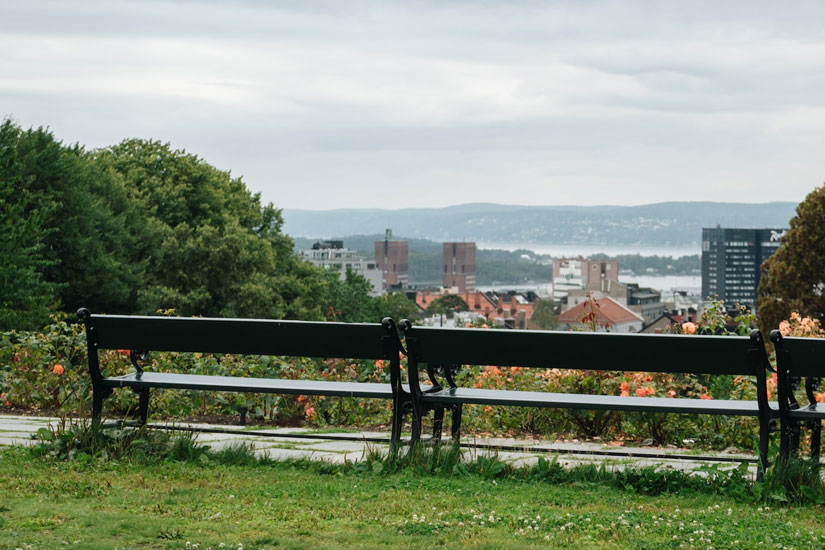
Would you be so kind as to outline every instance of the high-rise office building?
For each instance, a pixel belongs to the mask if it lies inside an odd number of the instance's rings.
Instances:
[[[760,279],[762,262],[774,253],[780,244],[780,240],[787,230],[779,229],[702,228],[702,294],[703,298],[724,300],[729,307],[735,304],[745,305],[755,311],[757,292]]]
[[[460,293],[475,291],[475,253],[476,247],[474,242],[445,242],[443,245],[443,287],[457,287]]]
[[[409,283],[408,276],[408,241],[396,241],[392,240],[392,232],[387,228],[384,241],[375,241],[375,257],[376,263],[382,274],[382,287],[384,291],[393,288],[403,288],[408,287]]]

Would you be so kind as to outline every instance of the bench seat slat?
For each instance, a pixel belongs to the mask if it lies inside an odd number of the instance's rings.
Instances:
[[[805,420],[810,420],[825,419],[825,405],[821,404],[812,406],[808,406],[800,409],[790,410],[789,415],[793,418],[797,418]]]
[[[390,384],[282,379],[232,377],[186,374],[145,372],[138,378],[135,372],[124,376],[105,378],[103,384],[110,387],[156,388],[202,390],[238,392],[297,394],[392,399],[392,392]]]
[[[480,389],[468,388],[453,388],[422,394],[423,402],[444,404],[467,403],[489,405],[497,405],[608,410],[681,413],[757,416],[759,411],[757,401],[682,399],[639,397],[630,397],[595,395]],[[777,409],[775,401],[770,407]]]

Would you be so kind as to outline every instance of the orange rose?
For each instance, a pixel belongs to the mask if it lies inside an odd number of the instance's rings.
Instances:
[[[706,400],[711,400],[712,398],[709,394],[705,393],[703,393],[700,397],[701,399]]]
[[[58,376],[63,374],[64,372],[64,368],[61,364],[57,363],[56,362],[52,368],[52,372]]]
[[[687,322],[682,324],[682,329],[685,334],[694,334],[696,331],[696,325],[691,322]]]

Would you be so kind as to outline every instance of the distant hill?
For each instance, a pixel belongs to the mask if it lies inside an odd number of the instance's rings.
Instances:
[[[369,209],[348,209],[317,211],[284,209],[285,231],[294,237],[327,238],[334,235],[381,234],[390,227],[396,235],[435,241],[464,240],[486,243],[518,243],[529,249],[530,245],[569,244],[601,245],[605,246],[636,245],[675,247],[699,246],[702,228],[720,225],[727,227],[787,227],[798,203],[792,202],[777,202],[756,204],[703,202],[668,202],[636,206],[516,206],[480,203],[438,208],[424,208],[393,210]]]

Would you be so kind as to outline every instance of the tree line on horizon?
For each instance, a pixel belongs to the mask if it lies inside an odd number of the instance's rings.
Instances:
[[[283,232],[282,211],[251,193],[241,179],[210,165],[198,157],[155,140],[128,139],[110,147],[93,150],[60,142],[47,127],[24,129],[8,118],[0,126],[0,330],[34,328],[42,325],[53,311],[72,311],[83,306],[100,313],[147,314],[171,310],[181,315],[319,320],[377,321],[385,314],[411,315],[416,307],[403,295],[369,297],[370,285],[364,278],[351,273],[342,282],[337,274],[316,267],[295,256],[293,240]]]

